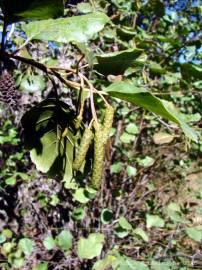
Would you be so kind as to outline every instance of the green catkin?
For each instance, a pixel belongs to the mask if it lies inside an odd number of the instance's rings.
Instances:
[[[81,142],[79,147],[76,153],[76,156],[73,165],[73,169],[75,170],[79,170],[81,167],[84,161],[90,145],[93,138],[93,132],[88,128],[86,128],[81,139]]]
[[[105,149],[105,145],[103,141],[103,132],[101,129],[97,129],[95,133],[94,144],[94,155],[93,170],[91,182],[93,188],[98,189],[100,188],[102,182],[102,178],[104,163]]]
[[[103,139],[104,143],[106,143],[108,139],[110,131],[112,127],[114,115],[114,108],[110,105],[109,104],[106,108],[104,120],[103,125]]]

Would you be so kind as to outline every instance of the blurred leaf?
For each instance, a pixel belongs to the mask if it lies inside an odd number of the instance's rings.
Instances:
[[[88,194],[84,188],[78,188],[74,194],[73,196],[75,200],[83,204],[84,204],[90,201],[90,198],[87,196]]]
[[[154,164],[155,160],[152,158],[148,156],[145,156],[147,157],[140,159],[142,158],[137,158],[137,162],[140,166],[147,167],[145,168],[152,166]]]
[[[0,234],[0,244],[4,243],[5,241],[6,243],[6,236],[2,234]]]
[[[159,132],[159,133],[154,134],[153,139],[154,143],[158,145],[166,144],[172,142],[175,137],[175,136],[168,133],[163,132]]]
[[[135,228],[137,229],[133,230],[133,234],[140,236],[145,242],[149,242],[149,237],[146,232],[142,229],[140,228]]]
[[[39,91],[43,91],[46,87],[45,79],[44,76],[38,75],[30,75],[32,76],[27,75],[25,76],[24,76],[20,83],[20,88],[22,91],[34,93],[33,92]]]
[[[9,0],[1,0],[0,3],[1,9],[2,7],[7,22],[10,23],[18,21],[26,20],[31,19],[46,19],[58,17],[63,15],[64,8],[62,0]]]
[[[82,208],[75,208],[72,214],[72,217],[76,220],[80,220],[84,219],[85,215],[85,210]]]
[[[154,270],[178,270],[178,265],[176,265],[176,263],[171,261],[167,261],[163,262],[152,261],[151,264],[151,269]]]
[[[83,237],[79,239],[77,249],[77,253],[80,259],[92,259],[100,255],[103,247],[104,239],[104,235],[99,233],[93,233],[89,235],[88,238],[83,238]]]
[[[124,238],[129,235],[129,231],[128,230],[121,227],[122,226],[117,226],[114,230],[114,234],[120,238],[122,238],[120,239]]]
[[[109,209],[105,208],[107,209],[103,209],[101,215],[101,222],[104,224],[109,224],[113,219],[113,212]]]
[[[19,243],[19,248],[25,253],[23,254],[30,256],[33,251],[34,245],[33,241],[27,238],[24,238],[20,240]]]
[[[187,235],[192,239],[199,242],[202,240],[202,230],[197,230],[199,229],[192,227],[194,228],[186,228],[185,230]]]
[[[137,58],[141,55],[143,51],[135,48],[136,49],[129,49],[127,50],[110,53],[103,54],[99,55],[96,56],[97,62],[94,67],[97,71],[103,74],[109,74],[118,75],[123,74],[126,69],[132,66],[135,66]]]
[[[56,243],[55,239],[51,236],[47,236],[44,240],[43,243],[44,247],[48,250],[51,250],[55,248],[56,247]]]
[[[57,236],[57,242],[59,247],[64,251],[68,251],[70,248],[71,250],[73,237],[70,231],[64,230]]]
[[[164,227],[165,223],[163,219],[159,216],[157,215],[151,215],[147,214],[146,217],[146,224],[147,228],[156,227]]]
[[[135,136],[126,132],[124,132],[120,137],[121,142],[126,143],[131,143],[135,141]]]
[[[127,166],[126,170],[127,174],[129,177],[134,176],[137,174],[137,169],[136,168],[131,166]]]
[[[133,123],[131,123],[127,125],[126,130],[128,133],[135,134],[135,135],[139,133],[139,129],[137,125]]]
[[[110,255],[108,255],[103,259],[96,262],[93,267],[93,270],[105,270],[112,266],[115,261],[116,263],[117,259],[115,256],[108,254]]]
[[[42,263],[41,263],[34,267],[32,270],[47,270],[48,268],[48,263],[46,262]]]
[[[184,79],[190,81],[192,79],[197,79],[201,80],[202,78],[202,67],[189,63],[185,63],[181,65],[181,72]]]
[[[128,266],[132,268],[129,269],[134,270],[150,270],[144,262],[137,261],[130,259],[132,258],[126,257],[126,261]]]
[[[109,18],[103,13],[99,12],[95,12],[87,15],[78,16],[74,16],[70,18],[64,18],[53,20],[46,20],[34,22],[31,22],[27,24],[23,24],[22,27],[23,30],[26,34],[28,39],[40,40],[49,41],[53,41],[65,43],[71,42],[84,43],[90,39],[94,38],[95,34],[102,30],[104,28],[105,24],[109,22]]]
[[[113,173],[120,173],[123,169],[123,164],[120,162],[118,162],[116,163],[112,165],[111,164],[110,170],[111,175]]]
[[[118,221],[120,226],[124,229],[128,230],[132,230],[132,225],[128,222],[126,218],[122,216],[123,217],[120,217]]]
[[[162,75],[166,73],[166,70],[163,68],[162,68],[160,64],[153,62],[151,64],[150,62],[149,69],[151,74],[156,75]]]
[[[93,8],[91,4],[89,3],[80,3],[78,4],[77,5],[77,9],[79,12],[84,14],[93,12]]]
[[[163,117],[180,125],[186,136],[196,142],[198,141],[198,134],[183,121],[180,115],[171,104],[167,101],[158,98],[145,89],[136,87],[132,83],[128,82],[117,82],[112,84],[104,90],[109,94],[109,95],[126,101],[130,102],[135,105],[142,107],[154,113]]]

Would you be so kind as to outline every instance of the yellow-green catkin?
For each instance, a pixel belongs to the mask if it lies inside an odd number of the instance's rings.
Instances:
[[[103,170],[104,165],[105,149],[105,145],[103,141],[103,132],[101,129],[97,129],[95,132],[94,145],[94,156],[93,169],[91,183],[93,188],[98,189],[100,188],[102,182]]]
[[[103,125],[103,139],[104,143],[106,143],[108,139],[110,131],[112,127],[114,115],[114,108],[110,105],[109,105],[106,107],[104,120]]]
[[[86,128],[81,139],[81,142],[79,147],[77,151],[76,150],[76,155],[75,159],[73,163],[73,169],[78,170],[80,169],[85,159],[87,153],[89,149],[89,147],[93,138],[93,132],[88,128]]]

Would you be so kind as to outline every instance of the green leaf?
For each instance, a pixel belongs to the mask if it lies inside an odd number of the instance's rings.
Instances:
[[[171,261],[167,261],[163,262],[152,261],[151,264],[151,269],[154,270],[178,270],[178,265],[176,265],[176,263]]]
[[[163,68],[162,68],[160,64],[153,62],[151,64],[150,62],[149,69],[151,74],[156,75],[162,75],[166,73],[166,70]]]
[[[104,239],[104,235],[99,233],[91,233],[88,238],[83,238],[83,237],[79,239],[77,249],[77,253],[80,259],[92,259],[100,255],[103,247]]]
[[[75,208],[72,214],[72,217],[76,220],[80,220],[84,219],[85,215],[85,210],[82,208]]]
[[[0,5],[3,10],[3,12],[5,16],[5,18],[8,23],[30,19],[44,19],[55,18],[60,16],[63,15],[64,10],[63,1],[61,0],[7,0],[1,0]]]
[[[34,267],[32,270],[47,270],[48,268],[48,263],[46,262],[42,263],[41,263]]]
[[[13,175],[12,177],[7,178],[5,181],[6,184],[10,186],[14,186],[16,183],[16,179]]]
[[[19,243],[19,248],[22,250],[24,254],[30,256],[33,251],[34,245],[33,241],[27,238],[24,238],[20,240]]]
[[[180,125],[187,137],[196,142],[198,141],[198,134],[190,127],[184,121],[180,115],[180,113],[176,111],[176,110],[168,101],[160,99],[156,97],[151,93],[145,89],[137,87],[130,82],[115,82],[105,89],[105,90],[110,96],[118,98],[129,102],[133,104],[144,108],[164,118]]]
[[[64,230],[57,236],[57,238],[58,246],[64,251],[68,251],[70,248],[71,250],[73,237],[70,231]]]
[[[120,216],[118,223],[119,221],[119,224],[122,228],[130,231],[131,229],[132,231],[132,225],[128,222],[126,218],[122,216],[121,218]]]
[[[69,107],[69,106],[62,102],[54,99],[48,99],[40,103],[25,114],[22,119],[22,126],[24,127],[25,141],[25,145],[30,151],[31,158],[38,170],[48,174],[48,176],[58,178],[56,179],[71,180],[72,178],[72,173],[73,151],[75,140],[73,133],[74,133],[74,112]]]
[[[173,202],[171,203],[167,206],[167,213],[169,217],[173,222],[174,220],[174,223],[181,223],[186,224],[190,222],[183,217],[180,207],[180,205],[176,203]]]
[[[103,259],[96,262],[93,267],[93,270],[105,270],[112,266],[117,260],[116,256],[110,255],[110,254],[108,255]]]
[[[136,168],[131,166],[127,166],[126,170],[127,174],[129,177],[134,176],[137,174],[137,169]]]
[[[130,67],[136,66],[138,58],[142,53],[143,51],[139,49],[133,48],[135,49],[130,49],[122,51],[98,55],[96,56],[97,62],[97,64],[93,67],[99,72],[105,74],[109,74],[118,75],[123,74],[126,69]]]
[[[4,243],[5,241],[6,243],[6,236],[2,234],[0,234],[0,244]]]
[[[133,234],[140,236],[145,242],[149,242],[149,237],[146,232],[142,229],[140,228],[135,228],[137,229],[133,230]]]
[[[77,9],[79,12],[84,14],[93,12],[93,8],[91,4],[89,3],[80,3],[78,4],[77,5]]]
[[[56,243],[55,239],[51,236],[47,236],[44,240],[43,243],[44,247],[48,250],[51,250],[55,248],[56,247]]]
[[[102,30],[107,22],[109,22],[109,18],[103,13],[99,12],[95,12],[87,15],[76,16],[69,18],[63,18],[54,20],[50,19],[50,20],[37,21],[22,25],[22,29],[26,34],[28,39],[42,40],[47,41],[54,41],[64,43],[72,42],[83,43],[87,42],[90,39],[94,38],[96,33]]]
[[[23,77],[20,84],[20,88],[22,91],[29,92],[33,93],[37,91],[43,91],[46,87],[45,79],[44,76],[38,75],[30,75],[32,76],[27,75]]]
[[[163,219],[159,216],[157,215],[151,215],[147,214],[146,217],[146,224],[147,228],[156,227],[164,227],[165,223]]]
[[[186,228],[185,230],[187,235],[192,239],[199,242],[202,240],[202,230],[198,230],[197,228]]]
[[[129,267],[131,267],[131,270],[150,270],[144,262],[137,261],[133,260],[128,257],[126,257],[126,261]]]
[[[148,156],[144,157],[146,158],[137,158],[137,163],[141,166],[146,168],[151,166],[154,164],[155,160],[152,158]]]
[[[190,81],[192,79],[200,79],[201,81],[202,77],[202,67],[189,63],[185,63],[181,65],[181,72],[184,79]]]
[[[139,129],[137,125],[133,123],[131,123],[127,125],[126,130],[128,133],[133,134],[135,135],[139,133]]]
[[[74,194],[73,196],[75,200],[83,204],[84,204],[90,201],[90,197],[89,199],[88,194],[84,188],[78,188]]]
[[[123,164],[120,162],[118,162],[116,163],[112,165],[111,164],[110,170],[111,175],[113,173],[120,173],[123,169]]]
[[[113,212],[109,209],[105,208],[107,209],[103,209],[101,215],[101,220],[103,224],[109,224],[113,219]]]
[[[135,136],[126,132],[124,132],[120,137],[121,142],[125,143],[128,144],[126,143],[131,143],[135,141]]]
[[[122,239],[123,238],[124,238],[129,235],[129,231],[126,229],[124,229],[120,226],[116,227],[114,230],[114,234],[118,236],[118,237]]]

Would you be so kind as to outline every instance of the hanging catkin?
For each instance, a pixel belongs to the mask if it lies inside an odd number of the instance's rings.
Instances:
[[[96,129],[95,133],[94,144],[94,154],[93,171],[91,181],[92,187],[96,189],[99,189],[101,185],[102,181],[103,167],[104,167],[105,145],[103,141],[103,131],[100,129]]]
[[[11,74],[6,70],[5,69],[0,77],[0,101],[4,102],[7,107],[11,110],[16,110],[18,102],[19,102],[20,96],[19,92],[18,92],[16,87],[15,82]]]
[[[103,125],[103,139],[104,143],[106,143],[109,136],[110,131],[113,123],[114,113],[114,108],[110,105],[109,105],[106,107],[104,120]]]
[[[84,161],[90,145],[93,138],[93,132],[88,128],[86,128],[81,139],[81,142],[79,147],[76,153],[76,156],[73,165],[73,169],[78,170],[80,169]]]

